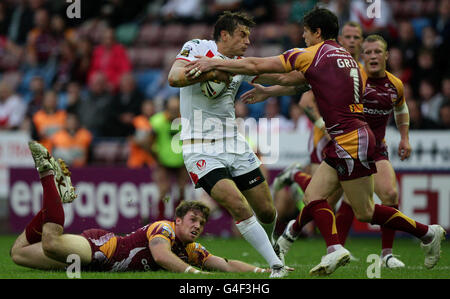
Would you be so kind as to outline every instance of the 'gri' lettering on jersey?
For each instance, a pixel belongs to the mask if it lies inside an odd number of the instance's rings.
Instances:
[[[338,58],[336,61],[339,68],[358,68],[358,65],[355,60],[352,59]]]

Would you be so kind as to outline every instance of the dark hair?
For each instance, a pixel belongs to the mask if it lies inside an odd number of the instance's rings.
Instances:
[[[190,211],[198,211],[202,213],[206,221],[208,220],[210,212],[210,209],[206,205],[199,201],[182,201],[177,207],[175,211],[175,214],[176,218],[182,218]]]
[[[228,33],[233,34],[234,30],[236,29],[238,25],[243,25],[250,28],[255,26],[255,21],[254,23],[253,18],[242,12],[234,12],[226,11],[221,15],[220,15],[214,26],[214,30],[213,37],[215,41],[219,41],[221,31],[225,29]]]
[[[339,32],[339,25],[337,16],[329,10],[324,8],[320,8],[316,7],[304,16],[304,26],[311,30],[312,32],[316,32],[320,27],[321,31],[321,36],[324,40],[331,39],[337,39]]]

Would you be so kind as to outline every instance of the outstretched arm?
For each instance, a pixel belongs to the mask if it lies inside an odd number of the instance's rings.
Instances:
[[[246,263],[238,260],[227,260],[221,257],[215,256],[210,256],[204,263],[205,268],[212,270],[224,272],[256,272],[254,273],[270,272],[270,269],[263,269]]]
[[[248,104],[252,104],[263,101],[270,97],[282,96],[287,95],[294,95],[300,93],[300,87],[294,86],[283,86],[277,85],[265,87],[259,84],[251,84],[254,88],[242,94],[240,98],[244,103]]]
[[[188,78],[196,78],[202,74],[210,71],[214,69],[224,71],[235,74],[253,75],[257,75],[265,73],[287,73],[279,57],[279,56],[266,57],[262,58],[256,57],[251,57],[239,59],[229,59],[225,60],[221,59],[212,59],[200,56],[195,56],[200,59],[187,63],[186,74]]]
[[[151,239],[149,243],[149,247],[152,255],[156,263],[166,270],[173,272],[178,272],[195,273],[193,274],[202,273],[207,273],[196,269],[191,266],[183,261],[176,255],[171,251],[171,247],[169,242],[165,239],[160,237],[156,237]]]

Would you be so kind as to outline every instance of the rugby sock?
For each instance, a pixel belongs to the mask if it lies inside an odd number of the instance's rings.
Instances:
[[[42,237],[42,236],[43,214],[41,209],[34,217],[28,225],[26,226],[25,231],[26,238],[30,245],[41,241]]]
[[[312,215],[315,223],[322,235],[326,243],[327,247],[334,245],[339,244],[338,232],[337,232],[335,216],[332,210],[327,201],[325,199],[319,200],[311,202],[308,206],[311,206],[310,209]]]
[[[303,227],[308,223],[313,220],[313,217],[310,212],[309,205],[306,205],[300,212],[296,220],[291,227],[292,232],[290,232],[292,236],[298,236],[301,232]]]
[[[398,210],[394,208],[377,204],[376,203],[371,223],[380,225],[381,227],[385,226],[394,230],[404,231],[413,235],[420,239],[423,237],[425,237],[428,231],[428,226],[415,221],[408,217]]]
[[[322,199],[323,200],[317,200],[310,203],[304,207],[296,221],[292,227],[293,235],[298,235],[305,224],[312,220],[313,220],[321,233],[326,243],[327,247],[334,245],[339,244],[339,240],[336,225],[335,216],[326,200]]]
[[[258,222],[255,216],[251,217],[235,224],[237,228],[241,234],[263,257],[268,263],[271,267],[275,265],[283,265],[283,264],[274,251],[268,237],[266,233],[262,227]]]
[[[277,224],[277,221],[278,215],[276,211],[275,217],[271,223],[264,223],[258,219],[259,222],[265,231],[271,242],[272,245],[274,243],[273,236],[276,224]]]
[[[392,253],[392,249],[395,235],[395,230],[392,229],[385,226],[381,226],[382,246],[382,256],[384,256]],[[398,209],[398,205],[393,205],[389,207],[391,207],[395,209]],[[341,237],[340,233],[339,236]]]
[[[55,223],[64,226],[64,211],[60,196],[57,190],[54,180],[54,175],[49,175],[41,177],[41,181],[43,188],[43,206],[42,210],[43,218],[42,223],[44,224],[48,222]]]
[[[340,241],[340,244],[345,245],[346,239],[353,222],[354,217],[354,213],[352,207],[344,201],[342,201],[340,206],[336,214],[336,224],[339,237]]]
[[[298,171],[292,174],[292,180],[298,184],[301,188],[304,192],[311,180],[311,175],[308,174],[301,171]]]

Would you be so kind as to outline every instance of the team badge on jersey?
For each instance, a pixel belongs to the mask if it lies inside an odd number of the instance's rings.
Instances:
[[[202,160],[197,161],[196,165],[199,170],[203,170],[206,166],[206,161],[202,159]]]
[[[187,57],[189,56],[190,52],[192,49],[193,48],[189,46],[185,46],[187,47],[184,47],[181,51],[179,55]]]
[[[171,227],[165,225],[161,227],[163,228],[162,229],[161,234],[167,237],[168,238],[170,238],[171,234],[172,236],[172,232],[173,232]]]

